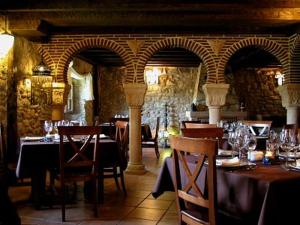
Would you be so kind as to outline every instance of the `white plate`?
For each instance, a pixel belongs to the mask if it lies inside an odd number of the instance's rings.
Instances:
[[[228,159],[217,159],[216,161],[216,165],[217,167],[228,168],[237,168],[247,166],[256,166],[256,164],[251,162],[243,162],[239,161],[235,163],[225,163],[227,164],[222,163],[222,160],[226,160],[228,161]],[[206,166],[208,163],[206,160],[205,162]],[[234,159],[229,159],[229,160],[233,160]]]
[[[288,155],[289,158],[295,158],[295,153],[293,152],[289,152]],[[287,153],[285,152],[280,152],[279,155],[280,157],[284,157],[284,159],[287,155]],[[296,158],[300,158],[300,152],[297,152],[296,154]]]

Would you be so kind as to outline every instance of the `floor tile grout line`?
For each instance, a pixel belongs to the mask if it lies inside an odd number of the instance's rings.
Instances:
[[[156,225],[157,225],[166,214],[168,210],[169,210],[172,205],[174,201],[175,200],[172,200],[169,206],[165,211],[161,217],[157,222]]]

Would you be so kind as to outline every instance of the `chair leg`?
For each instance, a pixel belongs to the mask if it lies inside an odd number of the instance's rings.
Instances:
[[[97,206],[98,200],[98,187],[97,183],[98,183],[96,178],[94,179],[93,180],[93,195],[94,211],[94,216],[97,217],[98,217],[98,210]]]
[[[61,199],[62,215],[62,222],[65,222],[65,186],[64,182],[61,182]]]
[[[159,159],[160,155],[158,147],[158,145],[159,144],[155,143],[155,151],[157,159]]]
[[[117,168],[116,166],[113,166],[113,176],[118,190],[120,190],[120,187],[118,179]]]
[[[124,175],[123,171],[124,170],[120,168],[120,175],[121,183],[124,195],[126,196],[127,194],[125,183]]]
[[[97,186],[98,192],[98,197],[99,203],[103,203],[104,201],[104,181],[103,170],[99,172],[99,175],[97,181],[98,179],[98,188]]]

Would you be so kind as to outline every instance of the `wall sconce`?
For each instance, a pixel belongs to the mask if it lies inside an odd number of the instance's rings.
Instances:
[[[8,52],[12,47],[14,42],[14,36],[8,33],[7,28],[7,17],[5,14],[5,23],[4,34],[3,32],[0,36],[0,57],[3,58]]]
[[[52,81],[51,70],[43,61],[43,55],[41,61],[37,66],[33,67],[33,72],[31,82],[31,103],[34,105],[38,104],[39,105],[44,104],[48,104],[48,105],[52,104]]]
[[[277,80],[277,82],[279,86],[283,85],[284,79],[284,73],[283,75],[280,71],[276,71],[275,76],[275,77]]]
[[[53,82],[52,85],[52,104],[55,105],[63,105],[64,103],[65,84],[66,83],[60,82]]]

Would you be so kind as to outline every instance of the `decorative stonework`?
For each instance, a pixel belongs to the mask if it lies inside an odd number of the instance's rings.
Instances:
[[[208,43],[214,52],[214,53],[217,57],[219,54],[219,53],[225,44],[225,41],[224,40],[216,39],[214,40],[207,40]]]
[[[279,86],[278,89],[282,99],[282,105],[285,107],[300,107],[300,84],[284,84],[286,85]]]
[[[137,55],[140,50],[144,44],[145,43],[144,41],[140,41],[135,39],[136,40],[128,40],[127,43],[131,50],[133,51],[134,55]]]
[[[144,84],[137,84],[131,83],[133,84],[125,84],[123,85],[126,98],[126,101],[129,107],[140,107],[142,106],[144,102],[144,98],[147,88],[148,87]]]
[[[224,105],[226,100],[226,96],[228,92],[229,86],[229,84],[207,84],[203,85],[203,90],[205,94],[206,100],[206,105],[209,106],[220,106]]]

